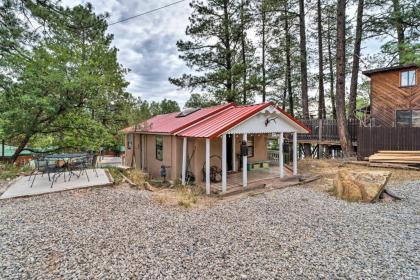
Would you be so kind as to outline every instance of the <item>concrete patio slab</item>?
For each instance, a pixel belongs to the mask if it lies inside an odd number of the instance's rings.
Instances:
[[[66,174],[66,181],[64,181],[64,177],[62,174],[58,179],[56,183],[55,181],[51,189],[51,181],[49,181],[47,175],[41,176],[42,175],[37,175],[32,187],[30,187],[33,177],[28,182],[29,176],[22,176],[16,179],[3,194],[0,199],[2,199],[31,196],[68,190],[92,187],[97,186],[104,186],[112,184],[112,177],[108,175],[106,169],[97,169],[98,177],[93,169],[87,169],[87,176],[85,173],[79,178],[72,176],[69,182],[67,172]]]

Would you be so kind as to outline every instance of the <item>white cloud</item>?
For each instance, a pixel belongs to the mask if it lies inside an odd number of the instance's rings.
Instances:
[[[189,97],[189,92],[180,91],[168,81],[168,77],[176,77],[190,71],[178,57],[176,45],[177,40],[185,38],[185,30],[188,23],[188,17],[191,12],[188,0],[158,11],[120,23],[110,26],[108,32],[114,35],[114,45],[119,49],[118,60],[125,67],[131,69],[126,78],[130,83],[127,90],[134,95],[149,101],[157,101],[167,98],[175,100],[182,106]],[[117,0],[90,0],[96,13],[103,13],[108,12],[110,16],[108,22],[112,23],[171,3],[171,0],[147,0],[139,1]],[[87,1],[63,0],[63,6],[74,6],[80,4],[86,4]]]

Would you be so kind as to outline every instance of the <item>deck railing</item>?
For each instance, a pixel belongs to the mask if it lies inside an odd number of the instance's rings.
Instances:
[[[337,121],[334,119],[302,119],[301,122],[312,130],[309,134],[298,134],[298,140],[313,140],[322,141],[327,140],[338,141],[339,139],[337,124]],[[351,141],[357,141],[357,130],[360,125],[359,120],[355,119],[349,119],[347,122],[348,127]]]

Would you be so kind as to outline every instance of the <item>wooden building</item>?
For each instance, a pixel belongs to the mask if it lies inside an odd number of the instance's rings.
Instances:
[[[414,64],[396,66],[365,71],[362,73],[370,78],[371,87],[370,98],[370,122],[368,127],[359,127],[357,134],[357,142],[358,146],[357,150],[358,158],[363,159],[381,150],[407,150],[409,151],[420,150],[420,67]]]
[[[370,78],[371,87],[370,98],[370,112],[371,126],[376,127],[420,127],[420,68],[414,64],[405,65],[368,70],[362,73]]]

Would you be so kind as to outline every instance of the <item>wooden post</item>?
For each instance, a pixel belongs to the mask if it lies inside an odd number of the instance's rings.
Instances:
[[[183,144],[182,161],[182,185],[185,185],[186,183],[186,170],[187,152],[187,137],[184,137],[183,140]]]
[[[5,141],[3,138],[2,143],[2,160],[6,159],[5,158]]]
[[[281,132],[278,140],[279,144],[279,162],[280,174],[280,178],[283,178],[284,176],[284,161],[283,148],[284,136],[283,132]]]
[[[210,139],[207,138],[206,141],[205,161],[205,165],[206,173],[205,171],[206,177],[206,194],[209,195],[210,193]]]
[[[145,168],[145,136],[143,133],[141,136],[141,157],[142,155],[141,163],[141,167],[144,172]]]
[[[243,187],[246,188],[247,186],[247,156],[243,156],[243,168],[242,166],[243,174]],[[243,140],[246,141],[247,141],[247,133],[244,133],[243,136]]]
[[[317,159],[320,159],[321,155],[322,147],[321,143],[322,141],[322,137],[323,123],[323,119],[319,119],[319,122],[318,137],[319,144],[318,148]]]
[[[297,132],[293,132],[293,175],[297,175]]]
[[[226,134],[222,135],[222,192],[226,192],[227,184],[227,155],[226,138]]]

